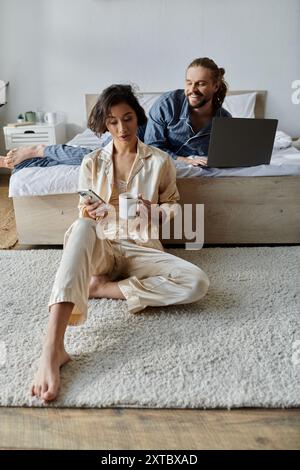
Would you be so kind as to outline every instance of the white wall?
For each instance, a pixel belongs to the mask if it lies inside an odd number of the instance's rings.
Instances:
[[[139,85],[140,89],[146,91],[159,91],[182,87],[186,65],[195,57],[209,56],[226,69],[226,78],[232,89],[268,89],[267,117],[278,117],[280,121],[279,127],[294,136],[300,136],[300,105],[291,104],[291,82],[300,78],[300,0],[177,0],[0,0],[0,79],[9,80],[9,103],[0,109],[0,126],[15,119],[19,112],[35,109],[40,106],[45,110],[59,110],[67,112],[68,130],[70,138],[84,123],[84,92],[96,93],[111,83],[131,81]]]

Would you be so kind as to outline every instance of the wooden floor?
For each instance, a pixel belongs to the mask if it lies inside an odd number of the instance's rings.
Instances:
[[[0,442],[3,449],[129,449],[192,449],[299,449],[300,436],[299,432],[300,410],[237,410],[233,411],[173,410],[104,409],[93,410],[65,409],[43,409],[1,408],[0,413]]]
[[[294,410],[270,409],[214,410],[102,409],[6,408],[2,407],[0,411],[0,449],[158,449],[179,449],[300,449],[300,409]],[[0,205],[7,204],[8,177],[0,174]],[[27,249],[36,247],[16,245],[13,249]]]

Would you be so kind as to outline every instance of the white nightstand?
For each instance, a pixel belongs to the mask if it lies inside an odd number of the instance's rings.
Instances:
[[[45,123],[38,123],[34,125],[15,127],[3,127],[5,141],[5,145],[7,150],[17,147],[28,145],[43,144],[48,145],[66,143],[66,131],[64,122],[60,122],[52,125]]]

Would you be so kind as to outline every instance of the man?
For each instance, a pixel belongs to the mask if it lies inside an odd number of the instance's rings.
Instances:
[[[165,93],[151,107],[145,134],[143,129],[139,128],[138,137],[147,144],[155,146],[167,152],[175,159],[189,165],[206,165],[212,121],[213,117],[232,117],[222,106],[227,90],[227,86],[224,77],[225,70],[218,67],[213,60],[205,57],[193,60],[186,70],[185,90],[180,89]],[[59,164],[80,165],[84,156],[94,149],[64,145],[41,146],[23,147],[10,151],[6,157],[0,157],[0,166],[17,169],[32,166],[51,166]],[[109,135],[102,144],[103,147],[110,139]]]
[[[154,103],[150,110],[144,138],[144,142],[157,147],[169,153],[173,158],[186,164],[201,165],[206,165],[213,116],[214,117],[232,117],[222,106],[227,90],[227,85],[224,79],[225,70],[217,66],[213,60],[205,57],[193,60],[187,69],[184,90],[180,89],[165,93]]]

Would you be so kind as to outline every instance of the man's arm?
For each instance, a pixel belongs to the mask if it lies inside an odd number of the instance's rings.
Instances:
[[[165,118],[165,113],[163,107],[159,99],[157,104],[157,101],[153,104],[150,110],[146,128],[144,138],[144,142],[149,145],[156,147],[164,151],[170,155],[174,160],[177,159],[177,155],[169,149],[166,132],[167,130],[167,122]]]
[[[187,159],[187,157],[182,156],[178,156],[168,148],[168,141],[166,136],[166,132],[167,124],[160,113],[158,108],[153,109],[155,102],[150,111],[146,129],[144,137],[144,142],[149,145],[155,146],[169,154],[172,158],[174,160],[180,161],[185,164],[190,165],[197,166],[201,164],[205,165],[206,161],[205,163],[202,156],[201,162],[196,159]]]

